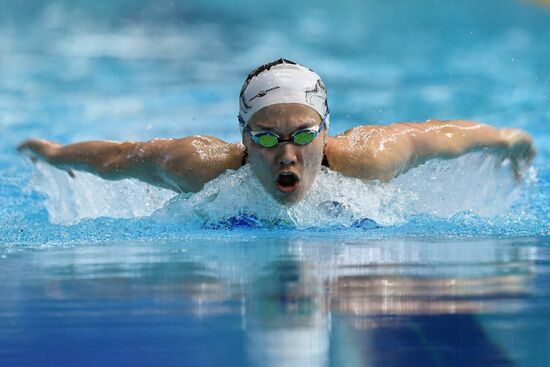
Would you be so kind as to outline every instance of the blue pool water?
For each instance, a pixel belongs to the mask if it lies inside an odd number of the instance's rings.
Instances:
[[[305,1],[286,4],[274,1],[208,1],[103,2],[65,1],[0,1],[0,285],[0,366],[52,365],[313,366],[491,366],[548,366],[550,362],[550,103],[550,8],[537,1]],[[107,182],[78,171],[75,178],[43,164],[33,165],[15,152],[16,144],[33,135],[64,143],[95,139],[135,140],[203,134],[238,142],[237,97],[243,79],[253,67],[282,56],[310,66],[326,80],[331,108],[331,136],[358,124],[459,118],[521,128],[532,134],[539,154],[519,185],[513,182],[507,164],[480,152],[453,161],[433,161],[386,184],[368,183],[323,171],[307,199],[290,209],[269,201],[247,167],[221,176],[195,195],[180,196],[133,181]]]

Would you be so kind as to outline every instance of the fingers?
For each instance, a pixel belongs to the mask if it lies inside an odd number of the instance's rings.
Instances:
[[[32,163],[36,163],[40,159],[47,161],[52,157],[56,150],[58,150],[61,145],[47,140],[41,139],[30,139],[25,141],[17,146],[17,151],[28,156]],[[72,179],[76,178],[75,174],[72,169],[67,169],[66,172]]]
[[[535,157],[537,153],[537,151],[533,144],[532,146],[531,144],[528,154],[527,159],[527,163],[530,165]]]
[[[17,146],[17,151],[21,153],[30,148],[31,140],[27,140]]]
[[[17,146],[17,150],[21,153],[27,153],[34,163],[37,159],[43,159],[48,160],[60,145],[59,144],[42,139],[30,139]]]
[[[26,155],[28,156],[33,164],[37,162],[38,159],[34,150],[33,147],[36,143],[35,144],[34,139],[30,139],[25,141],[17,146],[17,148],[16,148],[19,153],[23,154],[27,153]]]
[[[523,145],[515,149],[510,157],[512,172],[517,182],[518,182],[523,178],[524,174],[527,170],[531,164],[536,154],[536,151],[532,145]]]
[[[25,141],[17,146],[17,150],[20,152],[23,152],[27,150],[35,151],[42,145],[46,144],[48,142],[47,141],[39,139],[30,139]]]
[[[517,160],[513,159],[511,162],[511,170],[514,178],[517,183],[521,181],[523,175],[523,171],[521,166],[519,162]]]
[[[506,155],[514,159],[526,160],[529,164],[533,160],[536,154],[536,150],[533,144],[533,140],[531,136],[527,133],[519,129],[501,129],[501,136],[504,141],[506,145]]]
[[[501,129],[500,134],[505,146],[501,151],[502,159],[509,159],[510,163],[511,172],[513,175],[516,182],[520,182],[526,169],[528,168],[536,155],[536,150],[534,146],[532,137],[526,132],[522,130],[510,128],[511,129]]]

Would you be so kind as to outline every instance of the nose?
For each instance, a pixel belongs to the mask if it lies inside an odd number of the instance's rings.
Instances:
[[[282,143],[279,149],[278,162],[280,166],[286,166],[293,165],[297,163],[297,153],[295,148],[293,144],[287,143]]]

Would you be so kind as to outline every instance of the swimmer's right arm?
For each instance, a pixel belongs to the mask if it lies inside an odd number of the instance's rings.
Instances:
[[[92,173],[109,180],[118,180],[128,178],[135,178],[150,184],[180,192],[195,192],[201,190],[205,183],[215,178],[228,169],[238,169],[241,165],[244,151],[244,147],[240,143],[230,144],[216,138],[200,136],[193,136],[179,139],[156,139],[145,142],[129,142],[91,141],[72,144],[64,146],[50,141],[39,139],[29,139],[18,146],[18,151],[28,153],[33,160],[39,159],[61,169],[69,171],[80,170]]]

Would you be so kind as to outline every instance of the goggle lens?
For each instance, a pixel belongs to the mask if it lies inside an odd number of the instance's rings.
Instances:
[[[295,144],[304,145],[311,143],[313,141],[317,134],[313,131],[309,130],[305,130],[297,133],[293,136],[293,141]]]
[[[311,143],[315,138],[317,134],[315,131],[307,130],[296,132],[292,137],[292,142],[299,145],[305,145]],[[276,146],[279,142],[279,138],[277,135],[270,133],[263,133],[255,136],[257,143],[263,147],[270,148]]]
[[[262,134],[256,137],[257,139],[258,144],[262,146],[263,147],[270,148],[276,146],[278,143],[278,137],[272,134],[268,133],[264,134]]]

